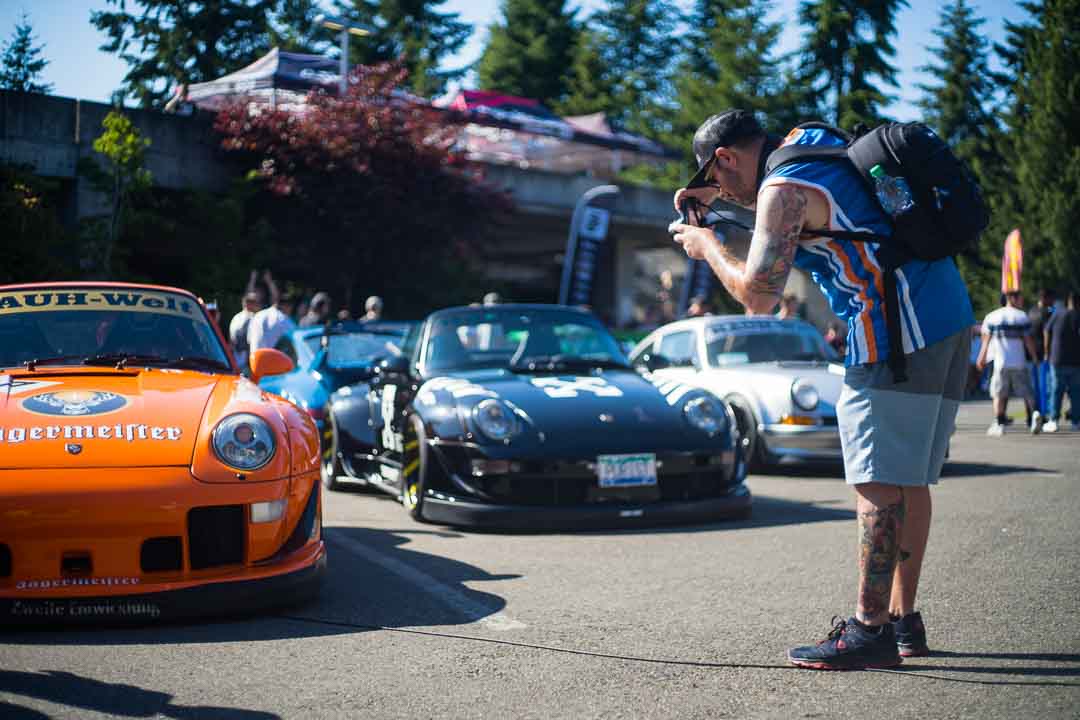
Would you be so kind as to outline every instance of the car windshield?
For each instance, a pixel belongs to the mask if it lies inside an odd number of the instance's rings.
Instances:
[[[190,296],[163,291],[126,288],[63,287],[0,292],[0,367],[18,367],[28,363],[68,365],[93,364],[156,364],[230,371],[228,356],[203,311]]]
[[[595,367],[627,367],[626,359],[611,334],[593,316],[568,310],[525,308],[480,308],[440,314],[430,321],[426,337],[424,365],[433,370],[488,368],[504,368],[517,371]]]
[[[788,320],[749,320],[715,323],[708,326],[706,336],[708,362],[714,367],[724,367],[742,364],[785,361],[832,361],[836,356],[817,330],[806,323]]]
[[[327,366],[334,368],[346,368],[369,367],[378,358],[393,354],[400,354],[405,333],[386,333],[348,332],[346,333],[333,333],[326,336]],[[304,339],[313,354],[318,353],[323,343],[323,335],[316,335]]]

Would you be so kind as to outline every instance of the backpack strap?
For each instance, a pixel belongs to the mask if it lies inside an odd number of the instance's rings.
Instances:
[[[887,363],[893,375],[893,382],[898,384],[908,381],[906,370],[906,358],[903,349],[899,311],[899,292],[896,280],[897,265],[886,262],[883,268],[884,281],[886,326],[889,345],[889,353],[887,359]]]
[[[782,166],[796,163],[818,161],[841,161],[850,162],[847,153],[846,147],[840,146],[800,145],[794,144],[781,147],[770,154],[765,164],[765,172],[766,176]]]
[[[837,127],[821,121],[809,121],[796,125],[794,129],[819,129],[824,130],[836,135],[841,138],[848,144],[855,139],[853,135]]]

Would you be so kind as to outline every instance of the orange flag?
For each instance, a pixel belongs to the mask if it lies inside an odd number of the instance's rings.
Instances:
[[[1021,290],[1021,277],[1023,262],[1023,250],[1020,230],[1017,228],[1010,232],[1005,242],[1002,264],[1002,281],[1001,288],[1002,294]]]

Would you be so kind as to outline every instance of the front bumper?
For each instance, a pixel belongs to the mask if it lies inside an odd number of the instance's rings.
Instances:
[[[805,461],[842,461],[842,453],[839,431],[837,425],[798,426],[800,425],[777,424],[759,425],[759,434],[766,457],[773,461],[784,464]]]
[[[676,501],[635,504],[619,504],[611,503],[554,507],[488,504],[443,494],[432,494],[425,497],[423,511],[425,520],[446,525],[506,529],[536,529],[543,530],[588,528],[593,529],[639,527],[650,525],[701,522],[730,518],[747,518],[752,505],[752,497],[749,488],[741,482],[731,488],[728,494],[720,497],[689,501]]]
[[[326,571],[326,546],[321,542],[307,553],[297,568],[253,579],[217,582],[177,589],[127,595],[63,597],[0,597],[0,628],[28,628],[49,625],[68,625],[75,624],[98,625],[105,623],[126,624],[143,624],[160,621],[236,613],[300,603],[315,597],[318,593]]]
[[[257,483],[201,483],[184,467],[68,470],[0,471],[0,625],[21,625],[52,621],[153,620],[242,610],[292,598],[291,588],[304,586],[311,569],[325,564],[325,549],[321,539],[321,493],[317,472]]]

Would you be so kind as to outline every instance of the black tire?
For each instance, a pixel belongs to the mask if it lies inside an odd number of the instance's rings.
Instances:
[[[335,491],[342,491],[342,484],[335,479],[343,472],[340,460],[338,456],[338,446],[337,430],[332,414],[327,412],[320,444],[321,448],[320,469],[320,474],[323,486],[328,490]]]
[[[416,415],[410,415],[404,436],[403,464],[401,474],[401,501],[404,508],[414,520],[423,521],[424,495],[431,466],[430,448],[427,443],[426,433],[422,419]]]
[[[739,433],[743,456],[749,470],[759,470],[765,463],[764,455],[758,435],[756,418],[747,401],[740,397],[733,397],[728,400],[734,414]]]

